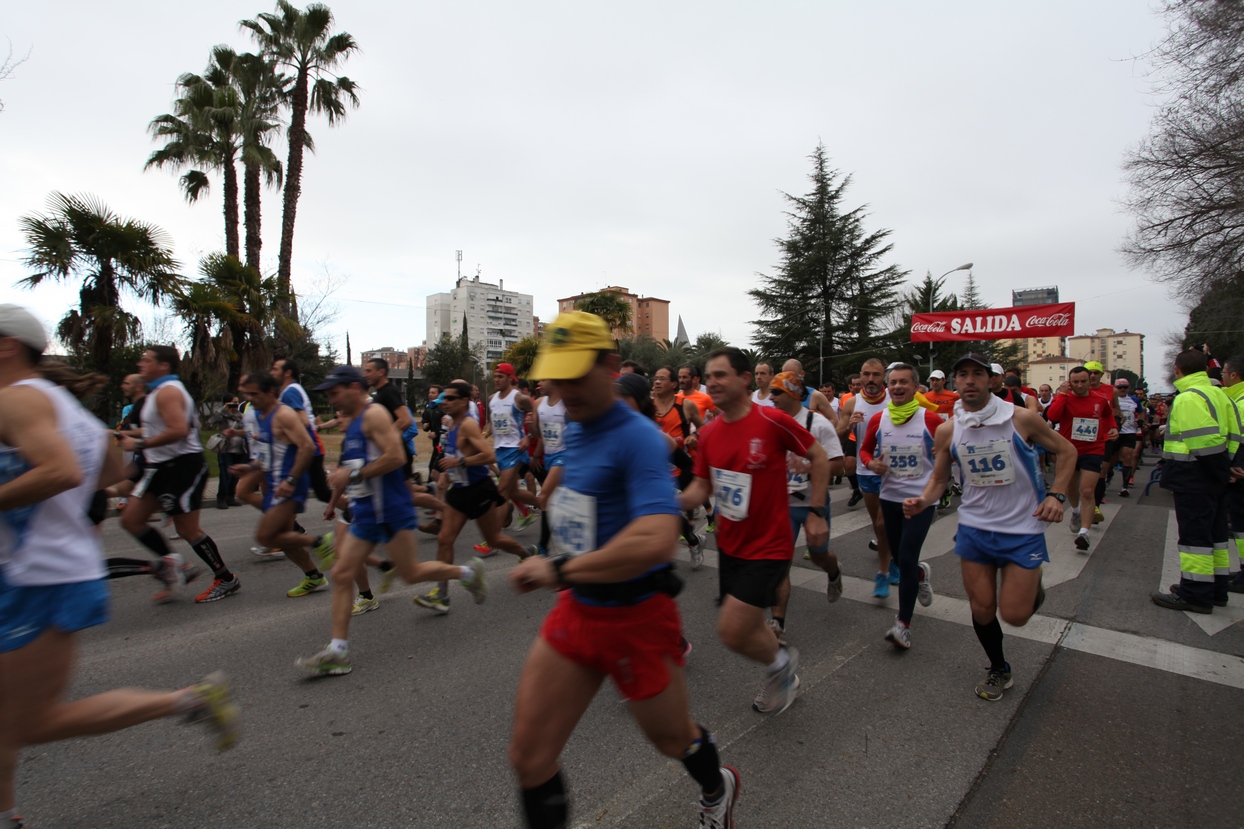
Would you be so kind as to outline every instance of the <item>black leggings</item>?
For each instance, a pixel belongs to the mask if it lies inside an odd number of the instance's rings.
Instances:
[[[898,564],[900,575],[898,620],[910,625],[919,589],[919,563],[921,550],[934,518],[936,506],[931,506],[910,519],[904,517],[902,503],[881,499],[880,503],[888,542],[894,559]]]

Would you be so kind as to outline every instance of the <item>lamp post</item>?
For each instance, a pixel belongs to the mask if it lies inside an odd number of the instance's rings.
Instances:
[[[929,313],[933,312],[933,301],[935,282],[943,279],[951,273],[960,271],[969,270],[973,267],[973,263],[969,262],[952,269],[948,271],[940,276],[930,284],[929,309]],[[929,375],[933,370],[933,343],[929,342]]]

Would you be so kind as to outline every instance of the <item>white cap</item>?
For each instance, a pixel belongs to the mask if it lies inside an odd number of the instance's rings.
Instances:
[[[945,373],[941,370],[934,370],[929,374],[928,379],[945,379]]]
[[[27,346],[42,354],[48,343],[46,332],[41,322],[24,307],[13,304],[0,304],[0,336],[14,337]]]
[[[991,363],[991,370],[994,375],[1002,375],[1005,373],[1001,365],[997,363]]]
[[[901,361],[895,361],[887,366],[886,371],[893,370],[897,366],[901,365]]]

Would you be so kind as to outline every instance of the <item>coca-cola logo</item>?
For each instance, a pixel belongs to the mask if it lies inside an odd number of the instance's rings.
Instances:
[[[911,329],[912,333],[944,333],[946,329],[946,321],[936,321],[934,322],[914,322]]]
[[[1060,327],[1069,325],[1071,321],[1071,316],[1067,313],[1058,313],[1045,317],[1040,317],[1034,316],[1029,318],[1025,325],[1030,328],[1037,327]]]

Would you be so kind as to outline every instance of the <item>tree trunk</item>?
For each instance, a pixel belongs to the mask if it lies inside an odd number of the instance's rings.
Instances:
[[[253,164],[244,164],[243,196],[245,233],[245,264],[259,272],[262,243],[261,232],[261,177],[259,165]]]
[[[231,156],[224,166],[223,172],[224,182],[224,211],[226,238],[226,254],[240,259],[239,234],[239,193],[236,166]]]
[[[292,305],[292,247],[297,205],[300,194],[300,183],[304,151],[306,114],[308,106],[309,82],[308,72],[305,66],[300,67],[296,81],[291,106],[291,121],[288,135],[289,151],[285,175],[283,198],[282,231],[279,255],[278,284],[283,296],[279,310],[290,316]],[[278,335],[279,342],[286,339]]]
[[[116,338],[114,328],[116,321],[115,315],[109,324],[96,327],[93,332],[91,352],[92,370],[110,376],[111,356]],[[102,261],[100,265],[100,273],[97,279],[93,299],[98,305],[119,310],[119,292],[116,285],[115,271],[111,261]],[[107,394],[101,394],[96,397],[93,413],[105,423],[109,422],[109,398]],[[83,302],[81,313],[85,316],[94,314],[96,309]]]

